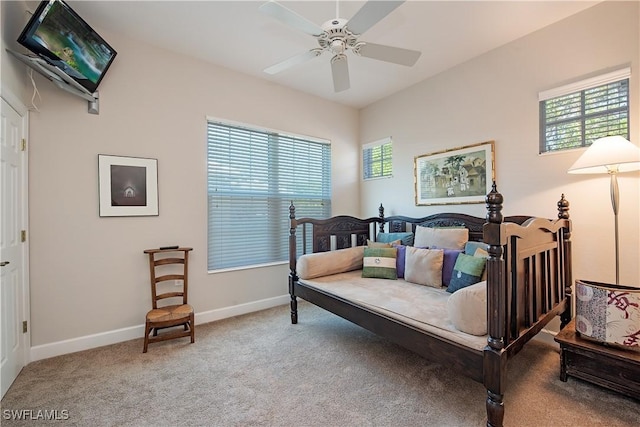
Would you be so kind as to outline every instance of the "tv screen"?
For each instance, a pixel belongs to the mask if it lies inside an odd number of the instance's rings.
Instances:
[[[63,0],[50,0],[41,2],[30,20],[18,39],[19,43],[31,51],[62,70],[90,92],[95,92],[106,72],[116,56],[117,52],[78,15]]]

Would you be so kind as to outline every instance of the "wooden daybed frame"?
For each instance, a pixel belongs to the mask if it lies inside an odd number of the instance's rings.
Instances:
[[[485,219],[454,213],[442,213],[420,218],[412,218],[401,216],[384,217],[384,210],[381,204],[379,217],[360,219],[349,216],[338,216],[322,220],[307,218],[295,219],[295,206],[290,206],[290,263],[289,290],[291,298],[291,322],[296,325],[298,319],[297,298],[301,298],[348,320],[415,352],[425,358],[452,368],[483,384],[487,391],[486,406],[488,426],[502,426],[504,417],[504,396],[507,362],[555,316],[560,316],[562,328],[571,320],[571,286],[572,282],[569,204],[563,196],[558,203],[558,219],[554,220],[524,216],[502,217],[503,196],[497,192],[494,182],[492,191],[486,197],[487,214]],[[469,230],[470,240],[482,241],[488,245],[487,278],[488,331],[486,347],[481,351],[466,347],[393,318],[377,313],[366,307],[299,282],[296,272],[297,238],[300,233],[304,248],[310,245],[314,253],[366,244],[367,239],[375,239],[375,231],[407,231],[407,223],[414,232],[417,225],[430,226],[466,226]]]

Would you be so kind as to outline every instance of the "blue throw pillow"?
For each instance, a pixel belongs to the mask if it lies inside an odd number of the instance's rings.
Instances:
[[[412,246],[414,241],[414,236],[412,232],[406,232],[384,233],[377,233],[376,241],[386,243],[390,243],[397,240],[401,240],[401,244],[408,246]]]
[[[450,282],[447,291],[451,293],[468,286],[480,282],[486,263],[486,258],[482,257],[474,257],[474,256],[461,253],[457,257]]]

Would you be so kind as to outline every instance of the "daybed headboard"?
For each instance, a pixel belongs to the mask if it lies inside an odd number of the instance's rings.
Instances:
[[[384,224],[387,224],[386,231],[391,232],[402,232],[409,231],[415,233],[417,226],[432,227],[466,227],[469,231],[469,240],[478,241],[483,241],[483,227],[486,222],[486,219],[459,213],[440,213],[421,218],[413,218],[402,216],[392,216],[385,218],[383,217],[384,209],[381,204],[379,209],[381,214],[382,220],[380,227],[380,232],[385,231]],[[521,224],[531,217],[527,216],[509,216],[504,219],[505,222],[512,222],[517,224]]]
[[[289,240],[290,258],[296,258],[296,249],[301,242],[301,250],[304,255],[310,249],[312,253],[348,248],[354,246],[362,246],[367,244],[367,239],[375,239],[375,233],[380,219],[375,217],[364,219],[343,215],[325,219],[303,218],[295,218],[295,207],[292,202],[289,208],[290,230]],[[299,243],[296,239],[302,239]]]
[[[300,239],[296,242],[290,242],[290,246],[295,243],[298,251],[302,250],[303,255],[309,250],[313,253],[366,245],[368,239],[375,241],[377,232],[401,232],[410,231],[415,233],[417,226],[434,227],[464,227],[469,229],[469,239],[475,241],[483,241],[483,229],[486,219],[459,213],[440,213],[420,218],[415,218],[403,216],[395,216],[385,217],[383,204],[379,208],[379,216],[362,219],[345,215],[337,216],[326,219],[302,218],[295,218],[295,207],[292,203],[289,208],[290,227],[290,239],[295,238]],[[503,221],[520,224],[532,217],[530,216],[507,216]]]
[[[486,222],[485,218],[474,217],[469,215],[456,213],[440,213],[420,218],[415,218],[399,216],[384,217],[384,208],[381,203],[379,210],[379,216],[362,219],[344,215],[332,217],[327,219],[295,218],[295,208],[292,203],[290,207],[290,239],[295,236],[299,239],[295,244],[304,255],[310,249],[313,253],[366,245],[368,239],[375,241],[377,232],[399,232],[410,231],[415,233],[417,226],[434,227],[464,227],[469,229],[469,240],[482,241],[483,237],[483,226]],[[507,217],[505,221],[511,221],[520,224],[530,217],[520,216],[516,217]]]

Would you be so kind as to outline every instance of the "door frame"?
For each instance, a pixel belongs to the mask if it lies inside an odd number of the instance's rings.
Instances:
[[[21,190],[21,195],[23,204],[22,209],[22,215],[20,229],[27,230],[27,238],[22,247],[22,255],[23,259],[22,272],[23,281],[22,286],[22,309],[24,320],[28,321],[28,327],[27,332],[22,334],[23,357],[22,364],[23,367],[31,362],[31,334],[32,326],[30,310],[29,249],[30,236],[29,229],[29,201],[28,184],[29,170],[28,172],[30,143],[29,134],[29,110],[19,98],[8,88],[3,84],[1,88],[0,97],[20,115],[22,119],[22,127],[23,137],[27,142],[22,161],[22,180],[23,186]]]

